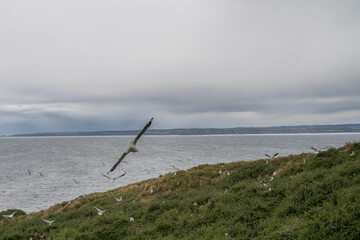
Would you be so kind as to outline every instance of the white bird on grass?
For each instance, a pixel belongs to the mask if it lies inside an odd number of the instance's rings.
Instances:
[[[43,221],[50,225],[56,220],[50,220],[42,219]]]
[[[132,217],[130,217],[130,222],[133,222],[134,220],[134,218]]]
[[[268,186],[264,181],[260,181],[260,185],[263,187],[268,187]]]
[[[5,218],[12,218],[17,211],[13,212],[12,214],[6,215],[1,215]]]
[[[98,212],[98,215],[102,216],[106,210],[103,210],[103,211],[98,208],[95,206],[95,208]]]
[[[122,197],[122,196],[119,198],[115,197],[115,199],[117,202],[121,202],[123,200]]]
[[[151,187],[150,194],[153,194],[154,192],[154,191]]]
[[[133,152],[138,152],[137,147],[136,149],[136,144],[137,142],[140,138],[146,131],[150,126],[153,120],[153,118],[151,118],[151,120],[146,124],[142,130],[130,144],[130,145],[127,150],[126,150],[115,164],[110,170],[107,174],[108,174],[114,170],[121,162],[126,156],[128,153]]]

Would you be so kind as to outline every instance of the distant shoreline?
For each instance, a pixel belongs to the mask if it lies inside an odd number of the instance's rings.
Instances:
[[[171,129],[150,129],[145,133],[148,135],[215,135],[246,134],[302,134],[313,133],[360,133],[360,124],[340,124],[338,125],[310,125],[288,126],[259,127],[246,127],[224,128],[193,128]],[[81,132],[83,131],[75,132],[50,132],[40,133],[18,134],[7,136],[10,137],[32,137],[55,136],[129,136],[138,134],[139,130],[120,130],[118,131],[97,131]]]

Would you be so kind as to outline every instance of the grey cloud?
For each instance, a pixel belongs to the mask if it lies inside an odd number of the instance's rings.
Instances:
[[[64,1],[58,2],[40,1],[33,3],[26,1],[7,1],[0,4],[0,36],[2,40],[0,47],[0,109],[2,116],[0,132],[68,130],[81,129],[87,130],[126,129],[133,128],[155,114],[159,120],[157,127],[209,127],[250,126],[346,123],[360,118],[358,103],[360,92],[360,48],[359,3],[355,1],[319,1],[308,3],[283,1],[267,2],[213,1],[168,1],[162,0],[108,1],[104,2],[93,0],[76,2]]]

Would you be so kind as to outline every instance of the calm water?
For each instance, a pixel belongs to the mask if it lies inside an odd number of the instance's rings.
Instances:
[[[263,158],[265,153],[272,154],[278,151],[280,156],[305,152],[311,152],[310,146],[321,147],[328,146],[339,147],[350,141],[360,141],[360,133],[355,134],[295,134],[273,135],[222,135],[200,136],[144,136],[137,142],[139,153],[129,153],[125,159],[127,163],[121,163],[115,171],[109,175],[116,177],[126,171],[126,176],[111,182],[100,174],[107,172],[125,150],[134,136],[88,137],[47,137],[25,138],[0,138],[0,211],[12,208],[17,208],[29,212],[45,209],[57,203],[73,199],[81,195],[96,192],[101,192],[131,183],[150,178],[157,177],[161,174],[174,171],[170,165],[173,165],[181,169],[187,169],[202,164],[224,163],[243,160],[247,161]],[[31,175],[28,174],[28,168],[32,171]],[[45,176],[40,176],[39,171]],[[79,182],[78,185],[73,179]]]

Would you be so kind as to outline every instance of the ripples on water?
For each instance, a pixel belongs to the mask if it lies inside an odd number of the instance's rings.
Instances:
[[[272,154],[279,151],[279,157],[311,151],[310,146],[320,147],[329,146],[339,147],[347,142],[360,141],[360,133],[354,134],[295,134],[273,135],[221,135],[199,136],[142,136],[137,145],[139,153],[129,153],[125,159],[126,163],[122,162],[110,176],[115,177],[126,171],[128,173],[123,177],[111,182],[100,174],[109,171],[118,158],[127,148],[134,136],[78,137],[39,137],[17,138],[0,138],[0,211],[12,208],[22,209],[27,212],[32,212],[44,209],[61,202],[73,199],[81,195],[96,192],[101,192],[131,183],[158,176],[165,173],[174,171],[170,164],[182,169],[187,169],[200,164],[206,164],[223,163],[243,160],[247,161],[263,158],[265,153]],[[28,169],[33,173],[29,176]],[[45,176],[40,176],[39,171]],[[78,185],[73,179],[79,182]]]

